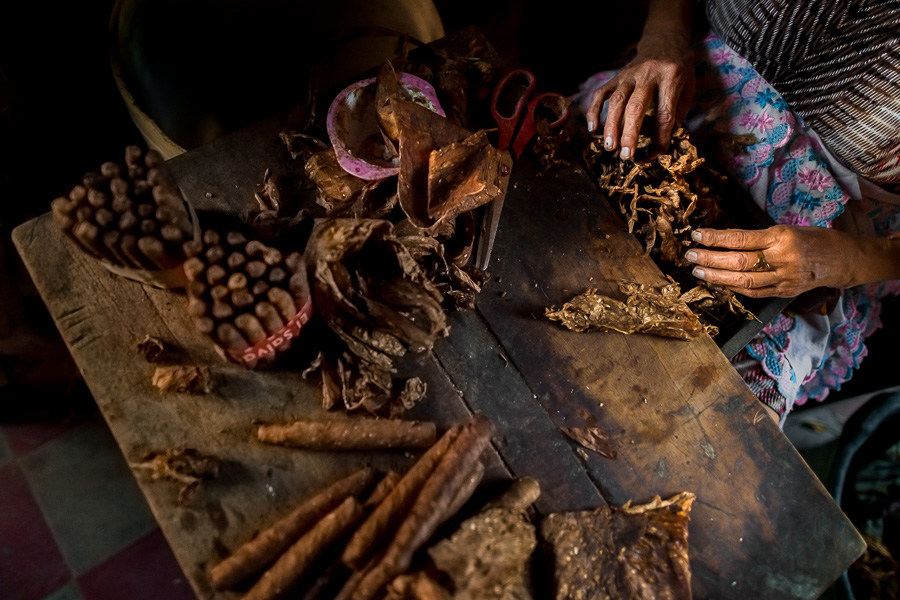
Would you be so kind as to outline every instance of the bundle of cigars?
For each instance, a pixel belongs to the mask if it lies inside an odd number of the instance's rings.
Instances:
[[[279,250],[236,230],[223,232],[206,228],[198,238],[185,243],[183,247],[186,258],[183,267],[187,278],[188,312],[198,330],[212,339],[218,351],[228,360],[252,368],[270,365],[289,348],[312,313],[304,256],[298,252],[290,252],[286,256]]]
[[[183,244],[194,237],[194,223],[174,177],[158,152],[152,150],[145,152],[138,146],[132,145],[125,148],[124,163],[104,162],[98,172],[90,172],[66,195],[53,200],[51,208],[56,225],[82,250],[101,261],[115,272],[148,282],[178,288],[184,281],[179,268],[184,259]],[[152,274],[168,272],[171,282],[165,278],[155,279]]]

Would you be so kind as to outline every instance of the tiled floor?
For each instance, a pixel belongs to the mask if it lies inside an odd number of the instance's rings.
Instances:
[[[0,600],[194,600],[194,595],[173,556],[106,425],[87,394],[75,395],[67,412],[42,418],[0,423]]]

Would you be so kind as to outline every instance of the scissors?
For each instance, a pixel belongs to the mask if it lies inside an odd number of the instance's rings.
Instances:
[[[563,127],[570,115],[570,101],[558,93],[546,92],[535,95],[536,79],[534,73],[526,69],[514,69],[505,75],[494,89],[491,101],[491,114],[498,128],[498,148],[501,152],[500,167],[500,183],[501,193],[487,205],[478,240],[475,264],[482,269],[487,269],[494,242],[514,160],[519,158],[546,122],[547,133],[555,132]]]

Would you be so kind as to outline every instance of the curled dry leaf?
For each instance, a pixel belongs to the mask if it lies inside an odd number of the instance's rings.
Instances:
[[[617,454],[612,444],[606,431],[596,427],[587,427],[583,428],[562,428],[561,430],[568,436],[586,448],[591,450],[607,458],[615,459]]]
[[[138,463],[132,463],[130,467],[148,473],[150,478],[154,480],[166,480],[180,483],[181,487],[178,498],[180,502],[184,501],[202,480],[214,479],[218,476],[219,468],[219,462],[216,458],[207,456],[192,448],[172,449],[150,452]]]
[[[160,366],[156,368],[150,382],[162,393],[175,392],[179,393],[202,394],[209,393],[212,389],[211,375],[208,367],[185,366],[174,365],[170,366]]]
[[[599,294],[596,289],[591,289],[567,302],[558,310],[553,307],[546,309],[545,315],[551,320],[558,321],[571,330],[581,332],[595,329],[601,331],[626,333],[645,333],[685,340],[694,339],[709,330],[681,299],[679,286],[674,283],[664,286],[659,290],[631,282],[620,282],[620,291],[628,297],[624,302]]]
[[[165,342],[158,338],[151,337],[148,333],[143,340],[137,344],[137,351],[147,362],[156,363],[165,362],[172,352]]]

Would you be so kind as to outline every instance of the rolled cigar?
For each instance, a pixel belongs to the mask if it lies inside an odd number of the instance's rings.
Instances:
[[[292,252],[286,256],[284,260],[285,264],[292,273],[300,272],[302,268],[305,269],[305,264],[303,255],[298,252]]]
[[[210,577],[213,587],[219,590],[231,588],[251,575],[257,573],[271,562],[303,534],[321,520],[348,497],[363,495],[375,482],[378,473],[372,467],[365,467],[337,481],[308,499],[284,517],[260,533],[211,570]]]
[[[335,509],[327,515],[290,547],[245,595],[243,600],[277,600],[283,598],[299,583],[322,552],[349,532],[363,516],[364,512],[361,504],[356,498],[348,497]]]
[[[153,219],[148,219],[146,218],[141,220],[139,224],[139,230],[143,236],[150,236],[154,235],[157,231],[158,227],[158,222]]]
[[[94,222],[103,229],[109,229],[117,226],[118,220],[118,215],[108,208],[98,208],[94,215]]]
[[[147,175],[147,181],[154,186],[162,186],[170,188],[177,188],[177,183],[174,177],[169,170],[158,165],[153,167],[148,166]]]
[[[156,168],[164,164],[164,160],[162,156],[158,151],[151,149],[145,154],[144,159],[144,163],[147,168]]]
[[[216,246],[220,244],[220,237],[216,230],[208,229],[203,232],[202,236],[202,240],[205,245],[210,246]]]
[[[121,232],[115,230],[110,231],[106,231],[102,234],[101,238],[108,251],[115,257],[117,262],[127,267],[136,267],[121,250]]]
[[[211,315],[216,319],[220,321],[231,319],[234,315],[234,307],[223,301],[219,300],[215,300],[211,309]]]
[[[214,264],[208,268],[206,275],[207,282],[211,285],[215,285],[226,282],[227,273],[221,265]]]
[[[226,258],[226,263],[230,271],[234,272],[238,270],[246,264],[247,260],[245,255],[239,252],[233,252]]]
[[[122,233],[120,244],[122,253],[126,255],[130,262],[134,264],[138,268],[149,270],[155,270],[156,266],[141,252],[138,246],[138,238],[134,234],[128,233]]]
[[[76,221],[81,222],[91,221],[93,216],[94,210],[91,206],[87,205],[80,205],[75,211],[75,215]]]
[[[226,242],[229,246],[233,247],[240,247],[245,246],[247,242],[247,238],[243,233],[235,231],[231,231],[226,234]]]
[[[80,203],[85,200],[86,200],[87,190],[83,185],[77,185],[69,192],[69,197],[72,201],[76,203]]]
[[[129,183],[118,175],[110,180],[110,192],[115,196],[127,196],[129,191],[130,187]]]
[[[469,474],[450,503],[440,524],[442,524],[462,509],[474,493],[481,481],[485,472],[485,468],[482,462],[478,461],[473,465]]]
[[[64,197],[58,197],[51,202],[51,209],[54,220],[61,229],[68,232],[74,225],[75,221],[74,217],[75,203]]]
[[[426,451],[397,484],[385,500],[380,504],[375,509],[356,531],[342,553],[341,559],[349,568],[358,569],[363,567],[375,549],[381,544],[386,533],[394,529],[412,505],[418,492],[443,456],[462,430],[462,426],[456,426],[444,433],[439,440]]]
[[[266,339],[267,335],[260,321],[253,315],[249,313],[243,313],[234,318],[235,325],[245,336],[251,344],[256,344]]]
[[[408,448],[428,448],[436,442],[437,437],[435,423],[425,422],[405,421],[394,419],[351,418],[322,421],[298,421],[293,423],[264,425],[260,426],[257,433],[258,440],[264,443],[319,450],[370,450]]]
[[[268,290],[267,295],[269,301],[277,307],[282,316],[286,321],[294,318],[298,311],[293,296],[288,292],[281,288],[273,287]]]
[[[146,176],[146,168],[140,165],[129,165],[127,168],[128,172],[128,176],[133,180],[137,180],[142,179]]]
[[[136,206],[136,213],[140,218],[145,219],[155,216],[156,208],[153,204],[147,203],[141,203]]]
[[[213,264],[218,263],[224,260],[226,255],[224,248],[220,246],[216,245],[206,250],[205,256],[209,264]]]
[[[190,316],[199,318],[209,314],[210,308],[207,303],[196,297],[189,298],[187,311]]]
[[[308,282],[306,273],[300,272],[302,273],[296,273],[291,276],[288,286],[292,294],[293,294],[297,297],[303,297],[308,295]]]
[[[198,239],[191,239],[183,243],[182,248],[185,254],[188,258],[198,256],[203,250],[203,242]]]
[[[109,179],[111,184],[113,180],[118,178],[122,175],[123,168],[117,163],[109,161],[101,164],[100,169],[100,173],[105,177]]]
[[[158,221],[165,223],[169,223],[173,220],[174,216],[174,211],[171,207],[167,206],[158,206],[156,210],[155,216]]]
[[[272,266],[277,265],[283,261],[283,257],[280,251],[274,248],[266,248],[262,255],[263,260],[267,265]]]
[[[265,275],[268,268],[264,262],[256,260],[253,260],[246,263],[245,271],[248,276],[255,279],[261,279]]]
[[[524,511],[540,497],[540,483],[535,479],[528,476],[516,478],[505,491],[501,495],[487,503],[482,510],[482,512],[493,508],[505,508],[520,512]]]
[[[157,269],[164,270],[172,267],[177,261],[167,255],[164,243],[160,239],[155,237],[146,236],[138,239],[137,245],[139,250],[150,260]]]
[[[93,172],[87,172],[82,179],[82,183],[87,190],[93,189],[103,191],[108,190],[109,180],[99,173]]]
[[[363,505],[368,508],[373,508],[379,505],[390,493],[403,477],[402,473],[397,471],[391,470],[380,480]]]
[[[253,257],[262,256],[265,251],[267,247],[263,243],[258,240],[252,240],[247,243],[245,247],[245,251],[247,255]]]
[[[133,202],[127,195],[123,194],[121,195],[116,195],[112,200],[110,206],[114,212],[121,214],[135,206]]]
[[[277,285],[282,283],[287,277],[287,272],[280,267],[276,266],[269,271],[268,276],[268,281],[273,285]]]
[[[197,280],[193,280],[188,283],[187,288],[187,293],[196,298],[202,298],[209,288],[204,282]]]
[[[247,341],[234,325],[226,322],[221,324],[216,327],[216,335],[223,348],[232,352],[239,353],[245,350],[250,345]]]
[[[245,289],[236,291],[231,294],[231,303],[235,308],[240,310],[245,309],[251,306],[256,302],[256,299],[248,290]]]
[[[382,561],[366,571],[354,589],[352,595],[348,596],[353,600],[373,600],[380,597],[383,592],[385,587],[396,575],[390,573],[386,564]]]
[[[123,212],[119,218],[118,229],[124,233],[136,228],[139,222],[139,218],[133,209],[129,209]]]
[[[99,238],[99,230],[97,226],[89,221],[80,221],[75,224],[72,229],[72,235],[83,248],[90,254],[99,258],[109,258],[110,254],[105,248]]]
[[[248,288],[247,287],[248,282],[245,274],[237,272],[239,273],[232,273],[229,277],[227,283],[228,290],[235,291]]]
[[[183,200],[177,188],[173,189],[166,186],[156,186],[152,188],[151,194],[155,204],[158,206],[163,206],[171,208],[176,211],[183,208]]]
[[[409,568],[414,553],[431,538],[437,528],[447,516],[448,508],[465,483],[484,450],[490,442],[492,427],[487,419],[479,415],[466,425],[442,457],[431,475],[422,487],[411,509],[396,531],[382,561],[388,573],[395,576],[404,572]]]
[[[180,252],[184,241],[184,234],[182,230],[176,226],[170,223],[166,223],[160,227],[160,234],[164,240],[175,248]]]
[[[380,557],[377,557],[362,569],[352,570],[350,575],[347,578],[344,584],[332,600],[351,600],[356,589],[365,576],[380,563]]]
[[[191,281],[197,280],[202,275],[206,268],[206,267],[202,260],[196,256],[188,259],[183,263],[183,268],[187,278]]]
[[[259,280],[254,283],[251,291],[256,297],[261,298],[265,297],[269,289],[268,283],[262,280]]]
[[[217,331],[214,320],[209,317],[196,317],[192,319],[197,330],[202,334],[210,336]]]
[[[137,145],[128,145],[125,149],[125,161],[127,166],[140,165],[143,160],[143,150]]]
[[[138,180],[133,182],[133,192],[134,196],[138,201],[147,202],[152,201],[152,188],[146,180]]]
[[[88,189],[87,196],[88,203],[97,208],[108,206],[110,202],[110,196],[102,191],[95,189]]]
[[[272,335],[278,332],[283,328],[285,324],[279,311],[275,306],[268,302],[258,302],[254,308],[254,312],[259,319],[268,334]],[[251,304],[255,299],[252,294],[248,294],[251,299]]]
[[[214,285],[210,290],[210,297],[215,301],[224,301],[229,295],[229,291],[226,286],[222,285]]]

